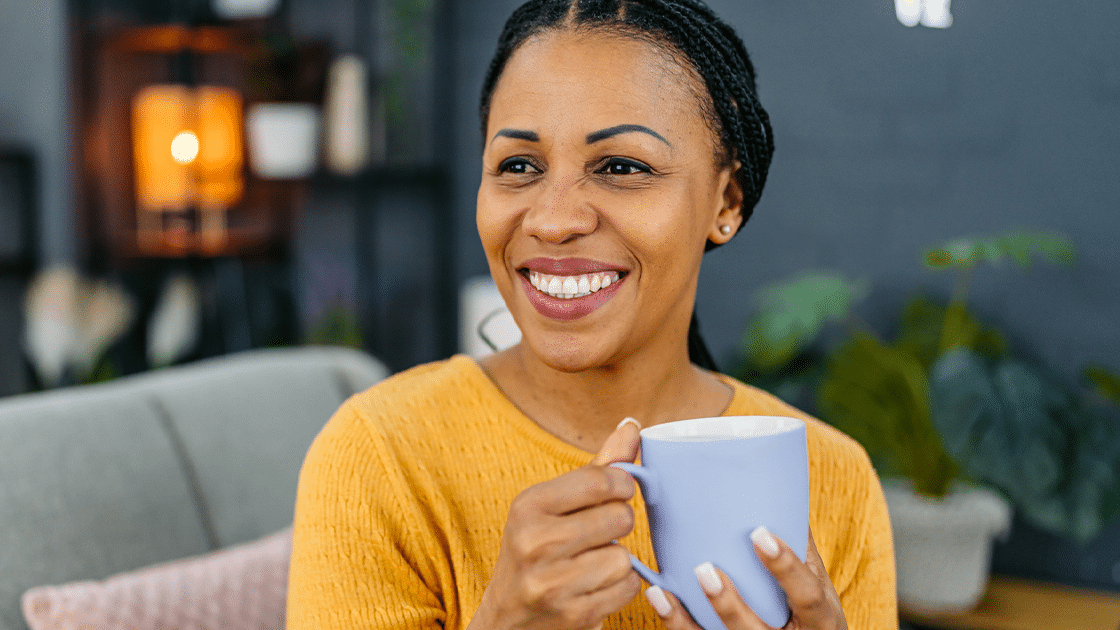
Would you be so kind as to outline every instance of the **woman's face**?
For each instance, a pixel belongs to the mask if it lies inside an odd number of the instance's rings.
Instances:
[[[705,120],[696,93],[704,88],[692,71],[652,44],[611,34],[552,31],[530,38],[510,59],[492,96],[483,159],[483,174],[477,200],[477,223],[491,273],[533,353],[553,367],[569,372],[610,365],[642,351],[663,359],[687,350],[686,339],[705,240],[727,241],[719,226],[738,228],[741,197],[730,168],[717,168],[713,134]]]

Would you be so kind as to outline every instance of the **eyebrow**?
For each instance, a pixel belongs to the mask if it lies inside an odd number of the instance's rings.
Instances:
[[[590,133],[586,137],[587,144],[592,144],[620,134],[634,132],[645,133],[661,141],[672,148],[672,145],[662,136],[655,131],[645,126],[634,124],[623,124]]]
[[[673,147],[665,138],[655,131],[645,126],[634,124],[622,124],[590,133],[586,137],[586,143],[591,144],[625,133],[638,132],[647,134],[661,141],[667,145]],[[539,142],[540,138],[538,134],[532,131],[508,128],[504,128],[496,132],[491,141],[499,137],[505,137],[533,142]]]
[[[539,142],[539,135],[533,131],[505,128],[497,131],[491,141],[491,142],[498,137],[506,137],[518,140],[523,140],[533,142]]]

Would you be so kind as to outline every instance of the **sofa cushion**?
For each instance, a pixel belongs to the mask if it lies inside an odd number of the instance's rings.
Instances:
[[[19,596],[25,589],[39,584],[83,578],[98,578],[136,567],[209,550],[203,526],[174,449],[153,408],[145,399],[127,395],[127,387],[102,386],[0,400],[0,629],[9,630],[24,628],[19,612]]]
[[[351,381],[343,379],[336,368],[339,358],[349,358],[347,351],[318,349],[297,352],[272,350],[246,353],[211,363],[210,369],[185,371],[172,380],[156,382],[148,390],[173,424],[198,483],[219,547],[253,539],[292,523],[298,474],[304,456],[315,436],[345,398],[352,394]],[[363,357],[366,364],[374,364],[368,357]]]
[[[31,630],[56,630],[126,628],[130,630],[196,630],[230,628],[261,630],[280,630],[284,629],[287,580],[292,534],[290,527],[262,539],[197,557],[166,563],[114,576],[102,581],[86,581],[30,589],[22,598],[23,613]]]
[[[0,399],[0,630],[25,630],[18,596],[33,585],[102,578],[122,571],[203,552],[261,536],[291,523],[299,465],[315,434],[345,398],[378,382],[388,371],[365,353],[336,348],[296,348],[252,351],[125,378],[105,384]]]

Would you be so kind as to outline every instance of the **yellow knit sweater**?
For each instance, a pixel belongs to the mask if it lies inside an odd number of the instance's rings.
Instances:
[[[512,499],[525,488],[591,462],[592,455],[565,443],[538,427],[507,399],[473,360],[460,355],[447,361],[421,366],[390,378],[344,404],[322,430],[307,454],[299,480],[289,591],[287,626],[290,630],[465,628],[478,606],[497,558],[503,528]],[[721,375],[736,392],[726,415],[793,415],[807,420],[810,490],[810,525],[820,554],[839,595],[851,630],[897,628],[894,562],[890,526],[881,487],[865,453],[855,441],[758,390]],[[661,628],[652,608],[640,596],[605,622],[605,630]],[[621,543],[648,565],[655,565],[644,508],[636,497],[633,504],[637,526]]]

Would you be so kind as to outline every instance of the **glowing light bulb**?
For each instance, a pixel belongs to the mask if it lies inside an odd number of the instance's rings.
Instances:
[[[171,149],[172,157],[178,162],[182,164],[189,164],[196,158],[199,152],[199,141],[197,136],[194,132],[188,131],[182,131],[173,138],[171,145]]]

